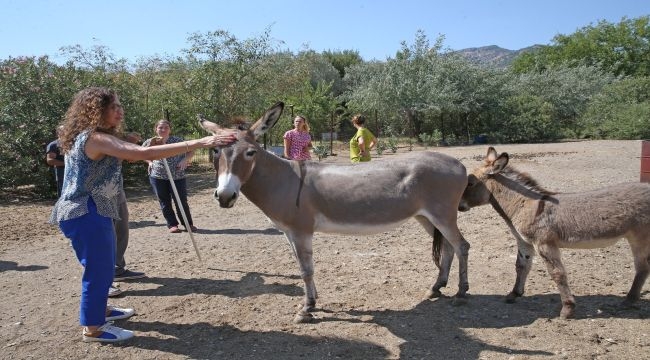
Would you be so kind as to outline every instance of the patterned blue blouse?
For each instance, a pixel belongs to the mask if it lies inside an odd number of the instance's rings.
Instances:
[[[84,148],[90,134],[90,131],[84,131],[77,136],[71,150],[65,154],[65,169],[62,193],[54,207],[49,222],[54,224],[64,220],[68,220],[80,217],[88,213],[87,203],[90,196],[97,206],[97,211],[99,215],[116,219],[120,219],[118,213],[118,196],[122,185],[121,160],[107,155],[101,160],[95,161],[87,157]]]
[[[184,179],[186,176],[185,170],[179,170],[177,166],[186,156],[186,152],[178,155],[167,158],[166,159],[174,180]],[[163,163],[162,159],[158,160],[154,160],[153,163],[151,173],[149,176],[157,179],[168,180],[168,176]],[[170,144],[174,143],[183,142],[184,140],[183,138],[175,136],[170,136],[167,140],[165,144]],[[151,139],[147,139],[141,146],[149,146]]]

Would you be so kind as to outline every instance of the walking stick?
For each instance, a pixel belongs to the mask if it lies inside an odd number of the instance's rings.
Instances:
[[[171,171],[165,157],[162,161],[166,170],[167,174],[169,180],[176,200],[187,230],[191,239],[194,248],[198,258],[201,263],[202,259],[198,247],[194,238],[192,230],[187,218],[186,214],[176,187],[173,179]]]

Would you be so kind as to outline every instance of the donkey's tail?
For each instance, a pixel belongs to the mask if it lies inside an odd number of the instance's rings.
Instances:
[[[442,233],[436,228],[434,228],[432,248],[432,254],[433,260],[435,264],[438,268],[439,270],[441,267],[440,261],[441,255],[441,249],[442,245],[443,237]]]

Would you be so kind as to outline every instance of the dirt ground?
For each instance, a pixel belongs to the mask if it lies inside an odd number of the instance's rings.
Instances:
[[[82,344],[78,316],[81,269],[67,240],[47,221],[53,202],[27,202],[11,199],[0,208],[0,291],[0,359],[383,359],[650,359],[650,283],[645,283],[642,299],[635,308],[619,307],[635,273],[627,242],[603,249],[562,251],[570,285],[577,299],[576,319],[559,320],[559,293],[537,256],[523,297],[514,304],[505,304],[504,298],[514,284],[516,243],[505,224],[488,205],[459,215],[459,227],[471,245],[469,267],[470,295],[466,305],[454,306],[450,297],[458,290],[456,260],[443,299],[422,300],[438,272],[431,260],[430,239],[413,219],[394,231],[368,236],[316,235],[314,239],[315,278],[320,297],[314,323],[295,325],[292,321],[304,294],[298,268],[282,232],[275,230],[261,211],[242,197],[233,209],[220,209],[212,198],[214,175],[210,172],[190,175],[190,203],[198,232],[195,237],[204,261],[199,263],[188,234],[168,234],[157,203],[148,189],[128,190],[131,236],[127,257],[129,268],[146,272],[148,278],[120,283],[124,294],[110,302],[135,308],[138,315],[115,324],[136,332],[137,337],[119,345]],[[609,184],[639,180],[640,141],[592,141],[549,144],[499,145],[496,149],[510,153],[512,165],[528,173],[549,190],[566,192],[588,190]],[[435,148],[460,159],[470,170],[479,164],[488,146]],[[347,151],[326,159],[328,163],[347,162]],[[386,154],[372,161],[394,161],[396,155]]]

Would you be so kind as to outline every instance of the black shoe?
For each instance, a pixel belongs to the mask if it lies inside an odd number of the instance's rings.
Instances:
[[[126,270],[120,274],[118,274],[114,275],[114,281],[117,282],[128,280],[144,278],[145,277],[145,273],[141,272],[137,272],[129,270]]]

